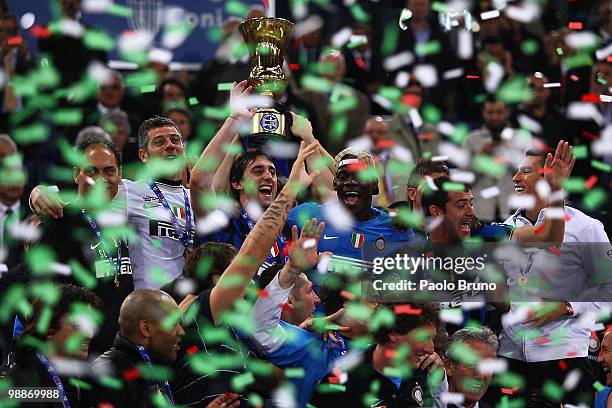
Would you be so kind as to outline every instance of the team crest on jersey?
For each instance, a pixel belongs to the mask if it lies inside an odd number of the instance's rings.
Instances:
[[[272,257],[276,257],[278,256],[280,252],[279,247],[277,242],[275,242],[271,248],[270,252]]]
[[[382,237],[378,237],[375,241],[375,247],[379,250],[381,251],[385,249],[386,243],[384,237],[380,236]]]
[[[352,246],[357,249],[361,248],[365,242],[365,238],[364,234],[353,232],[352,231],[351,242]]]

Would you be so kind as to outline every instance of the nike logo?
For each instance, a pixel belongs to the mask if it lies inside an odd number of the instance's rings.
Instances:
[[[330,236],[324,235],[323,238],[325,240],[336,239],[340,237],[336,236]]]
[[[93,250],[97,248],[101,243],[102,242],[99,242],[95,245],[90,245],[91,250]]]
[[[150,203],[146,202],[143,204],[143,208],[146,209],[161,206],[161,204],[154,203]]]

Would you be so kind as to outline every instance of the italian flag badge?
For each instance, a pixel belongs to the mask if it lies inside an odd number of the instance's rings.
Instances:
[[[351,242],[352,246],[357,249],[362,247],[365,241],[365,237],[364,234],[353,232],[352,231]]]

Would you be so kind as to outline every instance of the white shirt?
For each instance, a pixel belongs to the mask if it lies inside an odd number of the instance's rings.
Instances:
[[[519,279],[527,280],[530,287],[536,282],[544,282],[536,289],[541,298],[568,300],[575,312],[574,316],[549,322],[540,328],[539,332],[528,324],[522,323],[531,304],[526,302],[519,303],[511,302],[509,313],[502,318],[503,331],[500,337],[499,355],[527,362],[549,361],[571,357],[586,357],[588,353],[588,343],[597,313],[607,310],[612,303],[612,249],[602,223],[571,207],[565,206],[565,214],[570,218],[566,222],[563,242],[559,248],[558,254],[552,253],[546,248],[530,248],[524,249],[523,257],[517,256],[504,264],[508,279],[508,285],[511,292],[520,290]],[[532,225],[520,209],[504,222],[517,227]],[[543,223],[546,208],[539,213],[536,225]]]
[[[134,288],[150,288],[157,289],[180,276],[184,265],[184,252],[185,248],[178,238],[173,226],[170,213],[163,206],[153,191],[146,182],[123,179],[119,186],[117,195],[114,200],[126,207],[128,222],[135,232],[134,238],[129,241],[130,246],[129,250],[132,263],[134,283]],[[158,181],[157,185],[163,194],[176,217],[181,228],[185,228],[186,218],[184,191],[189,198],[189,190],[184,188],[179,181],[173,184]],[[192,213],[190,245],[193,245],[194,229],[193,211]]]
[[[17,201],[16,203],[9,207],[5,206],[4,204],[0,203],[0,244],[4,245],[4,238],[5,240],[4,234],[5,224],[7,220],[6,213],[10,208],[15,216],[19,216],[20,202],[21,201]]]

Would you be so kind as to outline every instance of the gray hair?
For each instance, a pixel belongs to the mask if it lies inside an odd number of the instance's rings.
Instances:
[[[476,341],[488,345],[495,354],[499,347],[499,344],[496,335],[486,325],[479,328],[464,328],[457,331],[451,335],[447,344],[444,354],[446,359],[456,361],[457,359],[452,356],[454,349],[460,344],[466,345],[469,341]]]
[[[129,120],[127,113],[121,110],[116,110],[114,111],[109,111],[103,114],[100,118],[98,124],[102,127],[109,122],[115,127],[122,126],[126,128],[126,134],[129,135],[131,134],[131,128]]]
[[[74,147],[76,148],[80,145],[85,141],[89,139],[95,139],[101,141],[106,141],[112,143],[112,139],[110,135],[100,127],[96,126],[89,126],[82,129],[77,135],[77,137],[74,143]]]

